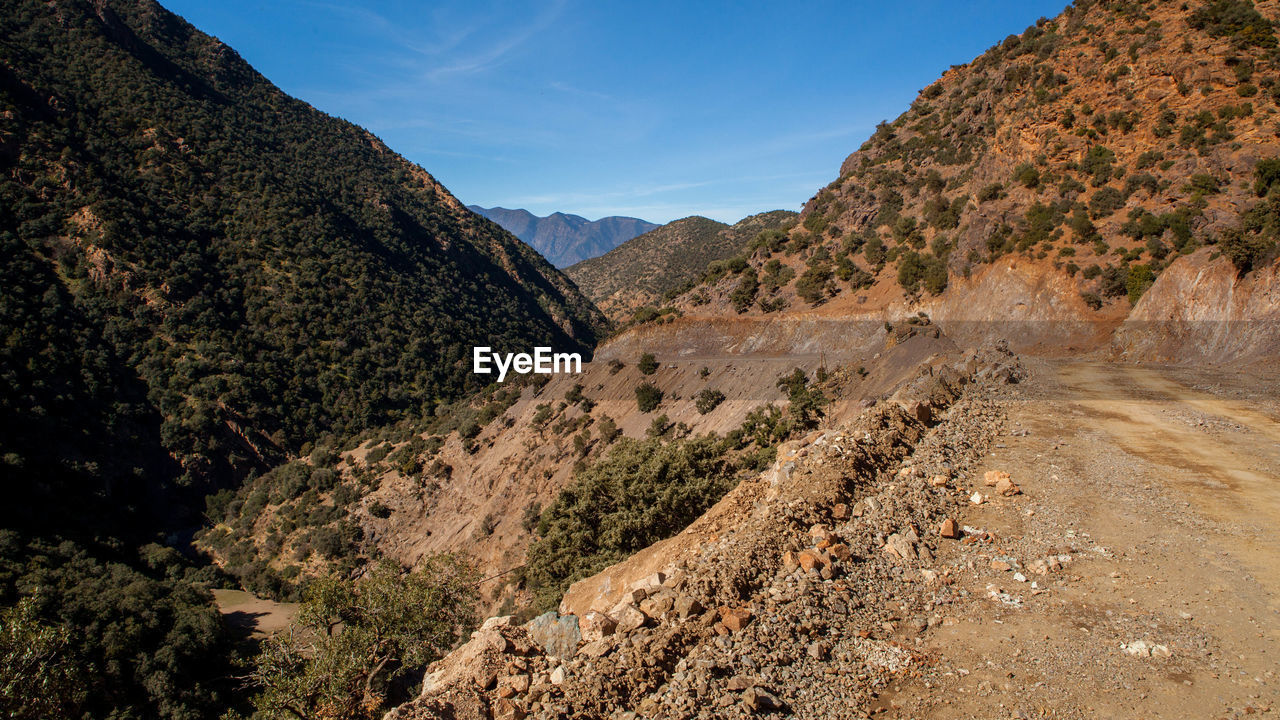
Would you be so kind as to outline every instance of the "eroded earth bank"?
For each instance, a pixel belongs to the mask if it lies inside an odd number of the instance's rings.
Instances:
[[[420,698],[393,711],[390,718],[580,717],[584,718],[821,717],[1238,717],[1274,713],[1280,578],[1275,528],[1280,510],[1280,409],[1274,368],[1248,372],[1026,358],[992,345],[978,352],[934,354],[892,396],[783,447],[772,469],[740,485],[685,531],[571,588],[558,610],[522,626],[502,617],[491,619],[462,647],[430,668]]]

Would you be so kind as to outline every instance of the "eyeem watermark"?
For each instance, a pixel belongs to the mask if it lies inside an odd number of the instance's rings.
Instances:
[[[582,361],[579,353],[553,353],[551,347],[535,347],[532,355],[525,353],[493,353],[490,347],[473,347],[473,374],[492,374],[495,367],[498,375],[497,382],[503,382],[508,372],[513,371],[520,374],[536,373],[541,374],[580,373]]]

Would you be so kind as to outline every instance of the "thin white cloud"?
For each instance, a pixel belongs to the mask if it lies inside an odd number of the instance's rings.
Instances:
[[[567,0],[555,0],[532,22],[513,33],[496,39],[493,43],[477,52],[467,56],[453,58],[444,65],[432,69],[424,75],[428,80],[439,81],[451,76],[478,73],[495,66],[502,62],[506,56],[552,25],[561,15],[567,4]]]

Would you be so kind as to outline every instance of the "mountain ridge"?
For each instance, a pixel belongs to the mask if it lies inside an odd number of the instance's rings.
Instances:
[[[779,230],[793,224],[798,216],[792,211],[776,210],[749,216],[731,225],[695,215],[673,221],[629,241],[599,257],[583,261],[566,269],[566,274],[614,320],[624,319],[638,307],[661,303],[668,293],[684,289],[700,276],[710,263],[727,260],[740,252],[752,238],[762,232]]]
[[[607,216],[594,221],[572,213],[556,212],[544,217],[539,217],[524,209],[510,209],[501,207],[487,208],[476,205],[467,205],[468,209],[495,222],[532,247],[556,267],[562,269],[578,262],[598,256],[637,236],[660,226],[638,218],[624,216]]]

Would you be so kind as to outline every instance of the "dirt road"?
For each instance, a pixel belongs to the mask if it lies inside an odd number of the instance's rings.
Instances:
[[[257,597],[252,594],[241,590],[225,589],[217,589],[213,591],[217,605],[225,620],[232,628],[246,636],[259,637],[270,636],[287,628],[293,620],[299,606],[295,603],[281,603]]]
[[[1010,390],[1008,430],[980,470],[1007,470],[1025,494],[969,506],[962,524],[994,534],[993,541],[945,544],[938,561],[950,570],[948,593],[939,593],[938,626],[918,636],[903,629],[903,642],[919,649],[934,665],[885,693],[878,708],[885,717],[1223,718],[1280,715],[1280,511],[1280,390],[1276,377],[1223,371],[1028,361],[1033,377]],[[1044,559],[1057,560],[1062,569],[1037,575]],[[991,491],[978,480],[961,491]],[[993,559],[1009,563],[1009,570],[992,568]]]

